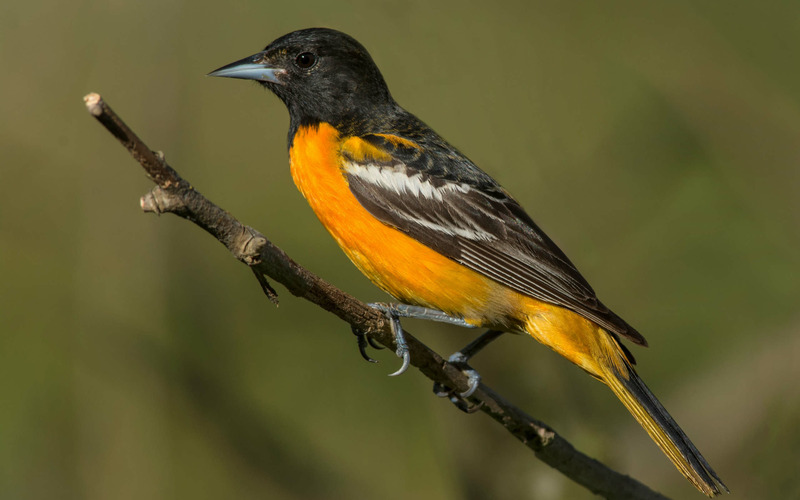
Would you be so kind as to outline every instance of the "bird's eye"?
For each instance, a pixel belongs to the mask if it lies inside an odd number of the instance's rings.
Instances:
[[[316,62],[316,57],[313,53],[309,52],[303,52],[296,57],[295,62],[298,67],[302,69],[307,69],[313,66]]]

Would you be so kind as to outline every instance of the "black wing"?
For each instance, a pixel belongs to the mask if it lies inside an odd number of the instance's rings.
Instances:
[[[359,201],[373,216],[442,254],[502,284],[530,297],[567,308],[640,345],[648,345],[643,336],[599,301],[591,287],[565,255],[497,183],[463,156],[441,143],[426,144],[424,149],[405,139],[385,134],[370,134],[360,138],[384,153],[372,159],[342,152],[347,163],[346,173],[351,191]]]

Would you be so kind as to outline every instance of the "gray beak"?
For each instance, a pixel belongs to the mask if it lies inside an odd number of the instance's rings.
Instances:
[[[277,77],[286,73],[285,69],[274,67],[265,62],[265,52],[261,52],[224,66],[210,73],[206,76],[225,77],[243,79],[247,79],[278,84],[283,84]]]

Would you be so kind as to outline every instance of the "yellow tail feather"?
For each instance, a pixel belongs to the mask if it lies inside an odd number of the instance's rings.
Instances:
[[[728,490],[705,459],[670,415],[638,376],[631,365],[624,359],[617,347],[617,356],[621,361],[600,366],[602,380],[615,394],[660,448],[680,471],[696,488],[707,496],[712,497]],[[609,337],[609,341],[615,341]]]
[[[632,355],[625,349],[615,336],[591,321],[567,309],[550,305],[530,299],[526,301],[524,309],[529,312],[525,320],[525,331],[538,341],[551,348],[608,386],[678,469],[698,490],[710,497],[729,491],[708,463],[670,415],[638,376],[632,366],[634,362]]]

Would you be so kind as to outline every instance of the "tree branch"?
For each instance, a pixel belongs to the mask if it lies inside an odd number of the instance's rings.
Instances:
[[[368,333],[379,343],[392,349],[396,349],[389,324],[383,314],[323,280],[299,265],[258,231],[242,224],[231,215],[204,197],[167,164],[161,153],[151,151],[121,119],[109,108],[98,94],[92,93],[83,98],[89,112],[128,149],[156,186],[139,201],[144,212],[172,213],[193,222],[215,237],[239,260],[250,267],[270,300],[277,302],[277,294],[267,281],[267,276],[281,283],[294,295],[308,300],[334,314],[357,329]],[[480,384],[479,389],[467,400],[500,424],[535,453],[538,458],[594,493],[609,499],[667,499],[632,478],[617,472],[577,450],[550,427],[526,414],[484,384]],[[406,332],[412,364],[433,382],[464,392],[469,384],[467,377],[458,369],[450,365],[440,356]]]

